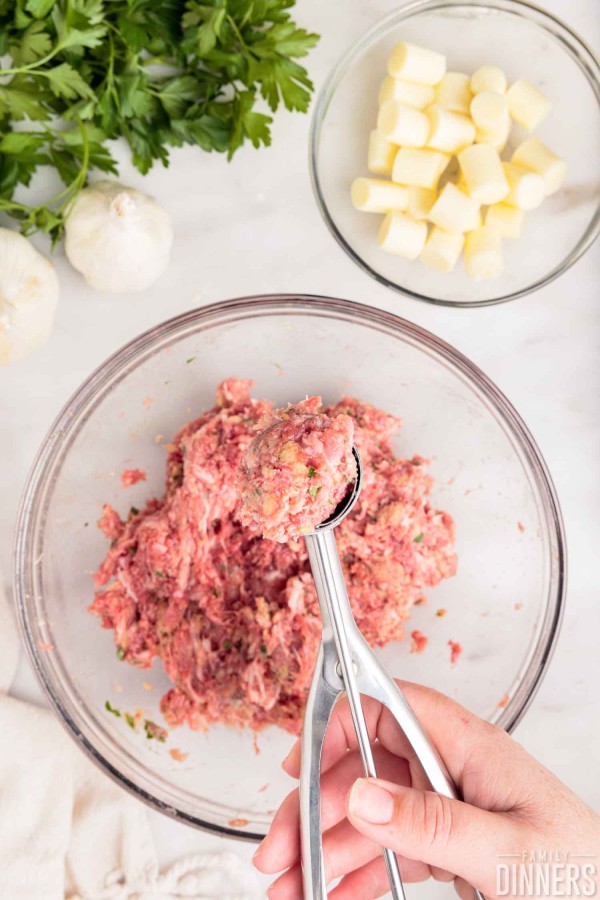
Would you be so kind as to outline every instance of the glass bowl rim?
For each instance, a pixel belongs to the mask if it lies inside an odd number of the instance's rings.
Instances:
[[[311,120],[309,140],[309,172],[314,197],[324,223],[338,244],[358,267],[377,282],[404,296],[436,305],[463,308],[478,308],[508,302],[533,293],[557,279],[586,253],[600,233],[600,202],[579,240],[568,254],[546,274],[529,284],[510,293],[475,301],[448,300],[417,292],[390,280],[368,264],[362,256],[348,242],[338,228],[325,199],[319,172],[319,149],[322,129],[329,106],[342,80],[356,60],[376,37],[382,37],[388,29],[423,13],[471,7],[477,9],[505,13],[529,21],[559,40],[563,49],[573,58],[588,81],[600,106],[600,59],[580,35],[555,15],[526,0],[413,0],[381,18],[344,52],[330,71],[319,92]]]
[[[464,355],[430,332],[396,315],[362,303],[319,295],[301,294],[265,294],[246,296],[202,306],[159,323],[123,345],[90,374],[64,405],[46,434],[30,469],[19,507],[15,532],[13,582],[17,619],[22,640],[37,678],[63,726],[93,762],[123,788],[155,809],[175,819],[211,833],[247,841],[260,841],[264,835],[208,822],[174,806],[151,793],[110,762],[84,734],[61,700],[63,688],[49,662],[49,656],[37,646],[27,598],[34,592],[38,574],[29,544],[44,532],[38,525],[38,512],[52,481],[56,466],[61,464],[79,430],[116,378],[120,380],[165,345],[188,334],[244,319],[289,315],[317,315],[329,320],[345,320],[405,340],[450,364],[453,371],[481,392],[491,407],[492,415],[503,424],[525,457],[529,472],[543,501],[546,525],[556,545],[550,572],[544,617],[544,623],[517,692],[503,710],[498,724],[510,733],[522,718],[537,692],[553,654],[559,635],[566,595],[567,551],[562,515],[554,486],[545,462],[529,430],[510,402],[486,375]]]

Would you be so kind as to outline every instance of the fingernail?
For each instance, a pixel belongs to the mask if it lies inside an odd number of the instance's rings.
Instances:
[[[254,864],[260,855],[262,851],[262,843],[261,843],[255,852],[252,858],[252,860],[253,864]]]
[[[351,790],[349,800],[349,809],[352,814],[371,824],[386,824],[391,821],[394,810],[394,796],[378,784],[368,779],[357,779]]]

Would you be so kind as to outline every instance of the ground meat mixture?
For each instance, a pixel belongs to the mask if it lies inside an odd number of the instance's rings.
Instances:
[[[123,487],[128,487],[133,486],[139,482],[146,480],[146,473],[140,469],[126,469],[121,474],[121,482]]]
[[[200,730],[216,722],[259,729],[274,724],[298,734],[322,629],[318,605],[303,539],[285,544],[263,539],[255,527],[241,525],[237,479],[239,466],[261,423],[274,415],[271,402],[250,398],[251,382],[231,378],[219,385],[216,406],[182,428],[168,449],[166,495],[149,501],[142,510],[132,509],[124,522],[110,506],[105,506],[99,524],[113,543],[95,577],[97,590],[91,609],[114,634],[119,657],[141,668],[149,668],[158,656],[173,684],[160,705],[169,726],[186,723]],[[363,486],[357,505],[336,531],[354,614],[360,629],[372,646],[403,638],[403,622],[426,588],[455,573],[454,528],[451,516],[432,507],[427,499],[432,481],[423,458],[395,459],[389,441],[400,426],[399,420],[359,400],[346,398],[324,411],[329,417],[350,416],[354,424],[354,439],[364,466]]]
[[[260,532],[267,539],[283,542],[311,532],[318,525],[328,519],[347,493],[357,474],[356,465],[352,452],[354,429],[353,418],[344,412],[334,417],[321,412],[321,397],[312,397],[302,402],[277,411],[253,439],[243,456],[239,472],[240,520],[242,524]]]

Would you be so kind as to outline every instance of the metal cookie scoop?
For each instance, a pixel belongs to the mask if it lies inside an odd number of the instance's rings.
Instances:
[[[357,468],[357,476],[352,490],[326,521],[316,527],[305,539],[319,602],[323,625],[322,637],[304,718],[300,783],[300,801],[304,900],[325,900],[327,892],[322,849],[320,789],[321,757],[324,738],[333,707],[340,695],[346,692],[366,776],[376,776],[373,754],[360,697],[361,693],[379,701],[389,709],[411,744],[434,791],[455,799],[457,793],[438,754],[429,741],[400,689],[378,661],[358,629],[351,610],[333,530],[355,506],[361,488],[362,468],[359,452],[353,447]],[[386,848],[384,854],[392,895],[397,900],[406,897],[395,854]],[[478,900],[484,899],[476,890]]]

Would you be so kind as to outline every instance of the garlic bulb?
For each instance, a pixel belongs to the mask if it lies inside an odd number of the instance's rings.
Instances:
[[[53,265],[33,247],[25,237],[9,229],[0,228],[0,365],[7,365],[22,359],[41,346],[47,339],[51,331],[59,295],[59,282]]]
[[[173,233],[168,214],[153,198],[115,182],[102,181],[89,186],[80,193],[66,222],[65,231],[66,235],[65,248],[68,259],[92,287],[105,292],[118,293],[144,290],[162,274],[168,265]]]

